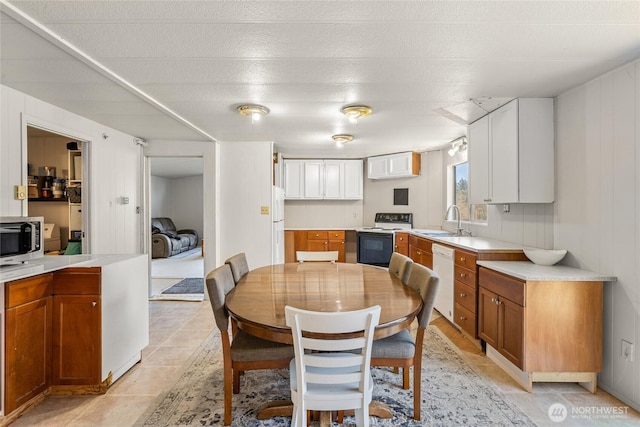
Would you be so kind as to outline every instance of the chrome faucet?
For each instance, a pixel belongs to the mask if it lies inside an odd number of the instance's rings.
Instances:
[[[462,236],[464,231],[461,226],[461,217],[459,208],[455,204],[451,204],[448,208],[445,215],[444,220],[447,221],[451,210],[453,209],[457,216],[457,228],[455,228],[456,233],[456,236]]]

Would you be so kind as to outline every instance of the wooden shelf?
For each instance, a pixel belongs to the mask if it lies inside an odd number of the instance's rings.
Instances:
[[[29,198],[28,201],[31,202],[68,202],[68,198],[64,197],[66,198]]]

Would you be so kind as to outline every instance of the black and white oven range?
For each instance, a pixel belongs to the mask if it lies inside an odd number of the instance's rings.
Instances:
[[[394,250],[395,231],[404,231],[412,229],[413,221],[413,217],[412,213],[376,213],[374,227],[364,227],[357,230],[357,263],[373,265],[383,267],[388,267],[391,256]]]

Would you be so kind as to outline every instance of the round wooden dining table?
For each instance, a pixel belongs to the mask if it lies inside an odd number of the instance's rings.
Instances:
[[[284,306],[290,306],[313,311],[334,312],[358,310],[376,305],[381,307],[380,321],[375,331],[374,339],[384,338],[409,327],[422,307],[422,300],[419,294],[383,268],[361,264],[320,262],[307,262],[267,266],[252,270],[242,278],[226,297],[226,308],[240,329],[264,339],[292,344],[291,329],[286,325]],[[283,408],[283,401],[271,403],[259,412],[258,419],[265,419],[277,415],[291,415],[291,406]],[[383,405],[373,405],[370,409],[370,414],[390,418],[391,412]]]

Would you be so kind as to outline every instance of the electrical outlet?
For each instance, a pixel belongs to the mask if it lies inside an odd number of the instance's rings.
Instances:
[[[264,215],[268,215],[269,213],[269,206],[261,206],[261,214]]]
[[[625,340],[622,340],[621,353],[626,362],[633,362],[633,344]]]

